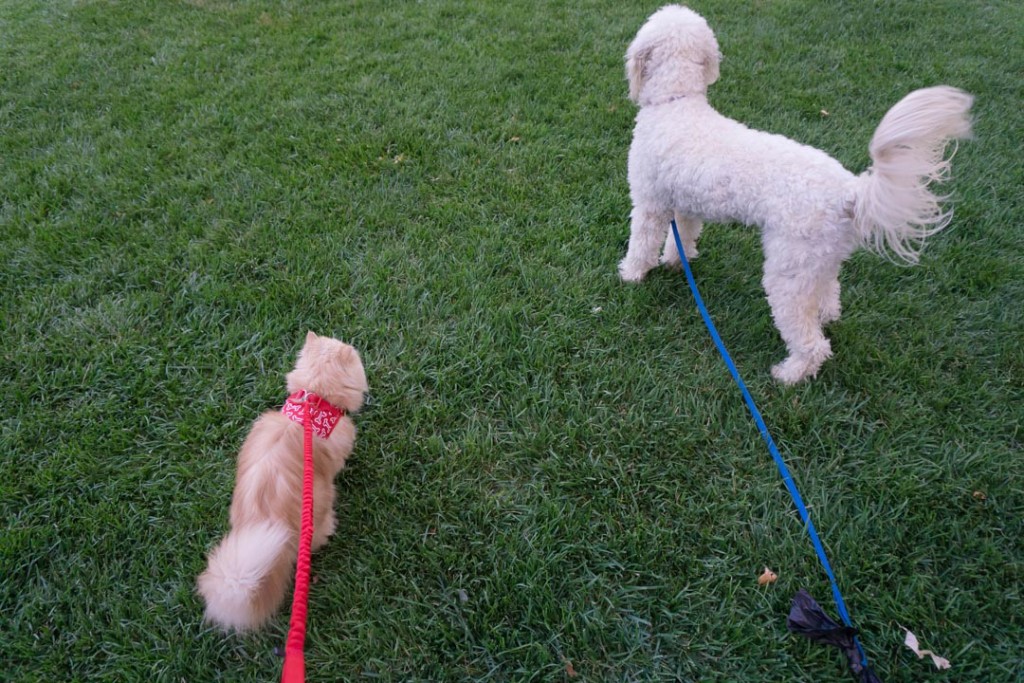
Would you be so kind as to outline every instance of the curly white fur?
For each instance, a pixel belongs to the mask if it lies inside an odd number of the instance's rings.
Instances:
[[[771,370],[774,377],[787,385],[815,375],[832,350],[821,328],[840,316],[838,272],[842,262],[859,247],[867,247],[915,263],[924,238],[947,226],[951,216],[927,186],[948,175],[949,162],[943,158],[948,141],[970,135],[971,95],[944,85],[912,92],[890,110],[879,125],[869,147],[873,166],[857,177],[825,153],[782,136],[756,131],[717,113],[707,102],[707,87],[718,79],[720,55],[714,34],[702,17],[685,7],[669,5],[654,13],[639,31],[625,55],[630,98],[640,106],[629,156],[628,174],[632,203],[630,246],[618,269],[624,281],[638,282],[658,263],[659,248],[664,244],[661,263],[678,267],[680,258],[668,228],[674,214],[687,258],[695,258],[703,221],[737,221],[761,227],[765,258],[762,282],[776,323],[790,355]]]

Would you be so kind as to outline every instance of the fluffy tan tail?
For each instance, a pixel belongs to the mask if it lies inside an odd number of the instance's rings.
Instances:
[[[232,530],[209,555],[207,568],[197,580],[198,590],[206,602],[206,618],[225,629],[248,630],[262,625],[278,608],[282,602],[289,584],[296,555],[296,546],[292,531],[280,523],[265,522]]]
[[[888,111],[877,128],[868,148],[874,164],[861,176],[854,207],[855,227],[868,248],[883,254],[889,253],[909,263],[916,263],[925,238],[947,227],[953,212],[943,210],[940,204],[945,198],[932,194],[928,183],[947,179],[951,162],[943,157],[949,140],[968,137],[971,131],[970,110],[974,99],[967,92],[947,86],[937,86],[911,92]]]

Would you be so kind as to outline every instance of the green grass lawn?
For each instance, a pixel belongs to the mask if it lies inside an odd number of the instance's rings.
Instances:
[[[789,635],[784,623],[792,595],[803,586],[834,614],[829,588],[786,490],[701,322],[680,273],[657,271],[641,286],[624,286],[615,272],[628,232],[626,157],[635,109],[627,99],[621,56],[655,2],[378,2],[7,0],[0,5],[0,501],[0,678],[9,681],[266,681],[278,678],[288,607],[263,632],[239,638],[205,626],[193,581],[226,528],[235,454],[255,416],[284,399],[283,379],[308,329],[346,339],[361,349],[371,386],[354,457],[337,482],[339,533],[315,558],[306,657],[310,681],[848,681],[839,653]],[[1018,1],[753,2],[705,1],[696,6],[716,30],[725,58],[710,101],[727,115],[823,148],[856,172],[868,165],[867,142],[885,111],[912,88],[948,82],[976,94],[976,140],[961,145],[954,163],[956,217],[911,269],[859,252],[842,271],[844,317],[830,329],[835,354],[815,381],[790,389],[773,384],[767,369],[785,355],[759,284],[761,259],[757,232],[736,225],[708,227],[695,273],[709,307],[810,507],[865,645],[883,681],[1020,681],[1024,676],[1024,436],[1024,115],[1024,9]],[[901,624],[954,665],[941,673],[902,646]],[[766,564],[780,576],[765,588],[755,581]]]

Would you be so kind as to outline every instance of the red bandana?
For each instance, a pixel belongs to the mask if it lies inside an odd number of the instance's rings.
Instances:
[[[303,390],[299,390],[288,397],[281,410],[292,421],[302,424],[303,420],[303,403],[309,403],[310,415],[313,431],[318,436],[325,439],[329,437],[335,427],[345,412],[314,393]]]

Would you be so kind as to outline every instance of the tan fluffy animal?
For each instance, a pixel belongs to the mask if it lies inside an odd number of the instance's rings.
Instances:
[[[281,411],[268,411],[256,420],[239,453],[235,488],[230,509],[230,532],[209,555],[207,569],[198,577],[198,590],[206,602],[206,618],[225,629],[248,630],[261,626],[281,605],[290,582],[297,552],[301,513],[303,466],[303,426]],[[290,397],[287,407],[297,406],[293,399],[318,401],[310,393],[329,403],[319,415],[329,423],[337,420],[327,438],[314,435],[314,522],[313,551],[323,546],[336,529],[334,477],[343,467],[353,448],[356,429],[348,414],[360,409],[368,385],[359,354],[351,345],[309,332],[295,367],[285,378]]]

